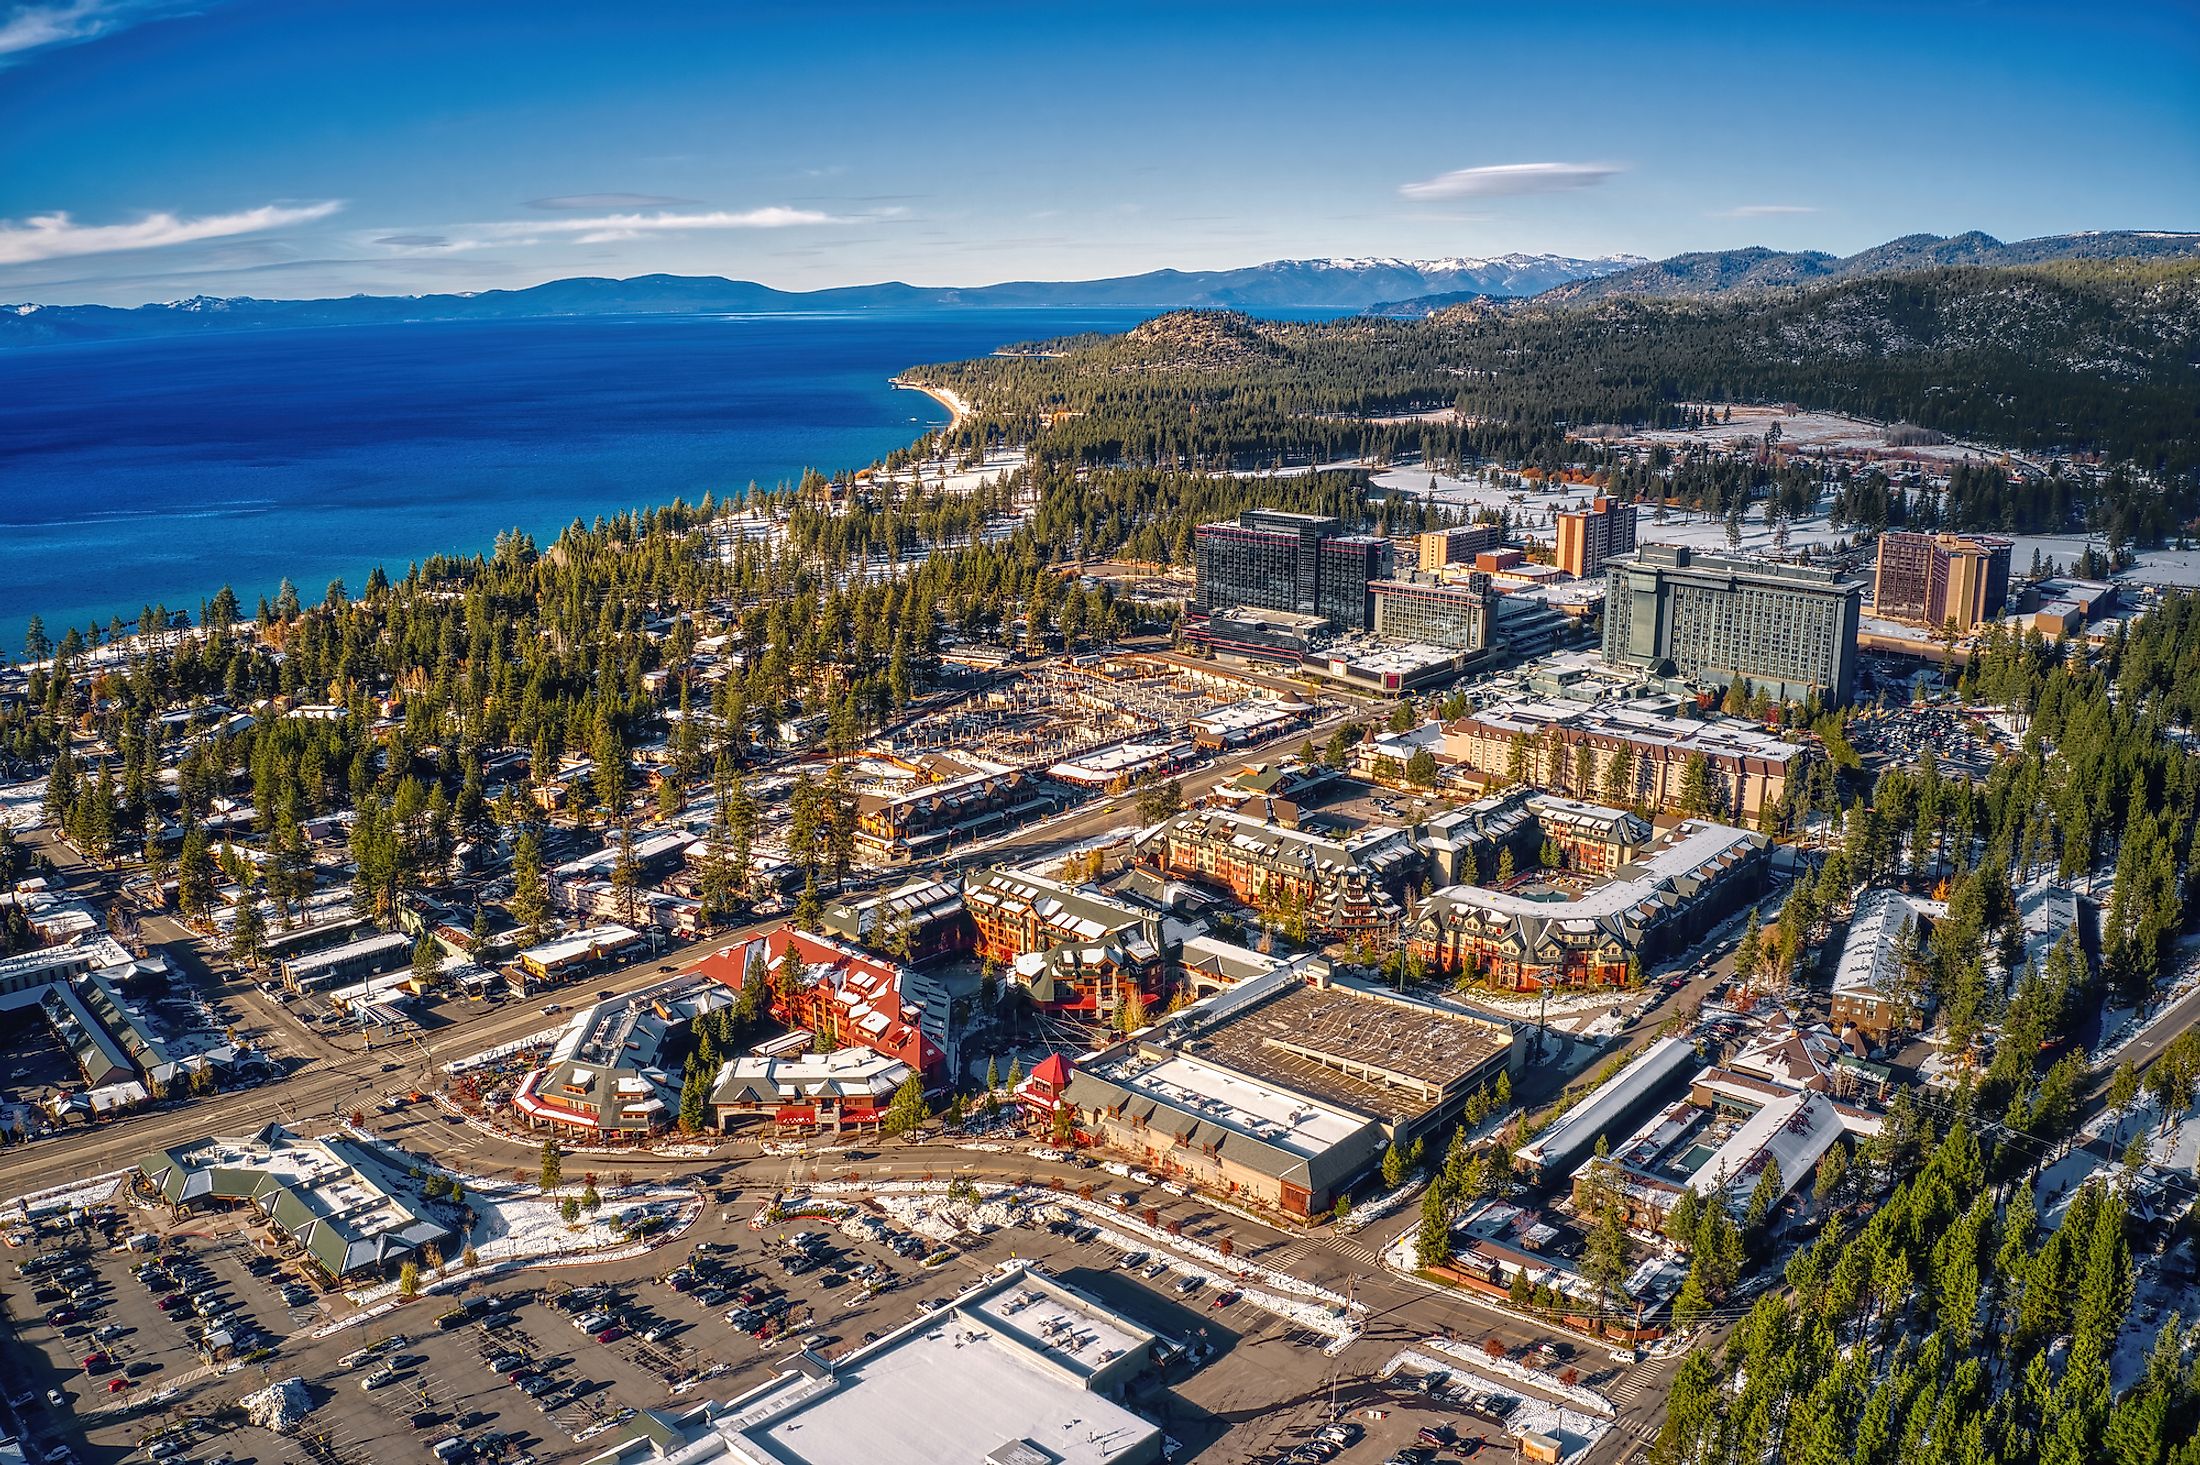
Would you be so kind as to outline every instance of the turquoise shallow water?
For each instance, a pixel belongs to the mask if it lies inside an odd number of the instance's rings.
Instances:
[[[500,529],[523,526],[545,543],[574,519],[796,479],[805,470],[860,466],[945,421],[944,410],[923,394],[891,389],[887,378],[911,364],[982,354],[1001,345],[1086,330],[1124,330],[1148,312],[1059,310],[801,316],[560,319],[249,332],[0,352],[0,654],[19,654],[28,615],[41,613],[53,634],[161,602],[192,612],[226,581],[250,607],[288,575],[311,601],[339,576],[355,591],[378,562],[394,575],[427,553],[487,551]]]

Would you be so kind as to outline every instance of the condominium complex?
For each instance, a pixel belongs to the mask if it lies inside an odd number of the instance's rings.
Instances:
[[[1780,700],[1798,701],[1813,694],[1834,705],[1847,701],[1851,690],[1864,583],[1829,570],[1742,557],[1697,553],[1684,546],[1652,545],[1608,566],[1604,652],[1606,662],[1655,670],[1667,665],[1681,677],[1721,689],[1739,680]]]
[[[1081,1010],[1105,1015],[1135,991],[1143,1001],[1159,1001],[1167,995],[1168,979],[1163,921],[1158,915],[1064,881],[999,867],[972,879],[963,894],[976,928],[978,955],[1006,965],[1040,1008]]]
[[[1247,606],[1319,617],[1336,626],[1365,629],[1373,623],[1369,582],[1390,578],[1394,549],[1386,538],[1344,533],[1342,523],[1333,517],[1248,508],[1235,523],[1206,524],[1196,529],[1197,575],[1195,611],[1203,616]]]
[[[1270,824],[1218,808],[1184,813],[1135,837],[1135,858],[1146,867],[1228,888],[1241,901],[1294,907],[1304,911],[1310,928],[1327,935],[1384,930],[1402,914],[1397,897],[1421,865],[1420,857],[1406,830],[1372,825],[1335,838]]]
[[[1368,586],[1374,600],[1374,630],[1382,638],[1460,651],[1481,651],[1494,640],[1495,596],[1488,575],[1476,573],[1462,583],[1439,583],[1422,578],[1378,581]]]
[[[1545,986],[1623,985],[1630,980],[1630,964],[1681,947],[1764,890],[1770,866],[1770,841],[1761,835],[1700,819],[1682,822],[1636,860],[1615,870],[1608,880],[1581,891],[1531,878],[1504,890],[1459,883],[1434,893],[1406,929],[1411,948],[1448,975],[1473,970],[1495,985],[1532,992]]]
[[[1621,504],[1599,496],[1586,508],[1556,514],[1556,564],[1575,578],[1589,578],[1602,573],[1607,560],[1632,551],[1636,545],[1636,506]]]
[[[1875,613],[1882,618],[1918,624],[1937,629],[1952,620],[1960,632],[2000,617],[2008,597],[2012,540],[1998,537],[1889,531],[1880,537],[1873,595]]]
[[[1768,804],[1776,804],[1809,755],[1805,746],[1785,741],[1760,725],[1733,718],[1686,718],[1621,699],[1578,700],[1568,697],[1514,697],[1485,706],[1445,725],[1439,761],[1470,770],[1486,780],[1508,779],[1622,806],[1681,813],[1689,766],[1698,765],[1712,811],[1738,819],[1755,819]]]

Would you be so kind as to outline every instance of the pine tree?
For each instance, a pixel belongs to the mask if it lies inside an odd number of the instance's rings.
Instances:
[[[264,949],[265,924],[248,890],[239,894],[231,929],[230,954],[233,961],[242,966],[257,969]]]
[[[555,1139],[544,1139],[540,1152],[540,1169],[539,1173],[540,1189],[546,1192],[556,1190],[562,1179],[562,1153]]]
[[[507,909],[520,929],[521,945],[530,947],[540,944],[547,930],[549,907],[538,841],[531,831],[521,835],[515,844],[512,868],[513,891]]]
[[[424,929],[414,947],[411,963],[412,982],[416,990],[425,993],[440,984],[443,952],[433,935]]]

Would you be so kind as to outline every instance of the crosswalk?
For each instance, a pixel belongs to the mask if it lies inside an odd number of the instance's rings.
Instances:
[[[1381,1253],[1356,1239],[1331,1236],[1326,1243],[1331,1249],[1365,1266],[1378,1268],[1382,1266],[1383,1260]]]
[[[1645,1359],[1638,1362],[1612,1387],[1604,1391],[1609,1399],[1616,1405],[1625,1405],[1631,1403],[1642,1394],[1656,1370],[1657,1360]]]

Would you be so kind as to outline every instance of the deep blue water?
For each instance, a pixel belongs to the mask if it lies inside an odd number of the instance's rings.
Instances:
[[[979,355],[1005,344],[1092,329],[1124,330],[1150,311],[937,311],[891,315],[570,319],[245,332],[0,352],[0,655],[20,654],[27,617],[37,611],[53,634],[160,603],[191,612],[226,582],[249,610],[287,575],[310,602],[339,576],[356,593],[376,563],[401,578],[407,564],[436,552],[486,552],[500,529],[522,526],[546,545],[571,520],[796,480],[804,470],[859,467],[946,421],[932,398],[888,387],[887,378],[913,364]]]

